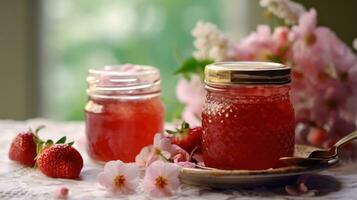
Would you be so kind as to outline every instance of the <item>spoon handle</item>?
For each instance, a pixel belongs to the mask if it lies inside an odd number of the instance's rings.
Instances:
[[[355,131],[351,133],[344,137],[334,144],[335,147],[337,148],[351,141],[352,140],[357,138],[357,131]]]

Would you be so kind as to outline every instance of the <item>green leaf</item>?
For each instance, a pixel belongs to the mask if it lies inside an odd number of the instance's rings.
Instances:
[[[71,146],[74,144],[74,141],[70,142],[69,141],[68,145]]]
[[[184,76],[185,78],[189,78],[189,75],[192,74],[198,74],[202,76],[203,76],[204,70],[206,65],[213,63],[213,61],[211,60],[206,59],[204,60],[198,60],[193,57],[190,57],[181,64],[179,68],[174,74],[180,74]]]
[[[64,144],[66,141],[66,136],[64,136],[58,140],[55,144]]]

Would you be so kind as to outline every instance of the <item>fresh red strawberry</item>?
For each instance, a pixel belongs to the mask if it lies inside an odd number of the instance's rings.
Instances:
[[[202,133],[202,128],[200,127],[190,128],[188,123],[186,122],[182,122],[180,129],[176,128],[176,131],[166,130],[172,137],[172,143],[178,145],[189,153],[191,153],[197,147],[196,151],[200,151],[201,147]]]
[[[36,144],[37,132],[44,126],[40,126],[39,129],[38,127],[34,133],[30,128],[28,131],[20,132],[13,140],[10,147],[9,152],[9,159],[19,162],[21,164],[28,166],[34,166],[37,153],[36,148]]]
[[[44,149],[39,155],[37,159],[37,164],[39,169],[47,176],[55,178],[63,178],[74,179],[78,178],[80,173],[83,166],[83,159],[79,152],[69,144],[54,144]]]
[[[323,143],[327,141],[328,140],[328,136],[326,131],[323,129],[318,127],[315,127],[311,128],[308,134],[307,139],[309,143],[315,146],[322,147]]]

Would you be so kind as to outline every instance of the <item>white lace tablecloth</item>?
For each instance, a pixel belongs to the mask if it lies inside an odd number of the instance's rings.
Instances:
[[[98,185],[96,178],[98,172],[102,170],[102,166],[93,163],[88,157],[84,149],[85,143],[84,130],[84,126],[83,122],[56,122],[43,119],[35,119],[26,121],[14,121],[0,120],[0,200],[15,199],[53,199],[56,190],[64,185],[70,189],[69,199],[117,199],[109,194]],[[11,139],[20,131],[31,127],[35,128],[39,125],[46,125],[46,128],[39,133],[42,138],[52,138],[56,139],[63,135],[76,142],[74,146],[80,151],[84,159],[84,167],[82,171],[80,180],[50,179],[37,170],[30,168],[23,167],[8,160],[8,151]],[[317,175],[313,175],[309,180],[308,187],[318,190],[317,196],[313,199],[357,199],[357,163],[346,163],[331,170],[323,172]],[[166,199],[180,199],[195,200],[203,199],[222,200],[245,199],[306,199],[306,196],[288,196],[282,188],[268,189],[264,188],[260,188],[253,190],[218,190],[182,185],[179,191],[173,196]],[[121,196],[120,199],[146,200],[152,198],[140,191],[137,195]]]

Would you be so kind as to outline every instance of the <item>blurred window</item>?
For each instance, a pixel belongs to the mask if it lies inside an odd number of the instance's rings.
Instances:
[[[85,90],[86,86],[85,80],[88,68],[114,64],[132,63],[150,65],[160,68],[163,81],[163,100],[166,106],[166,118],[170,119],[179,113],[180,105],[175,99],[175,87],[177,79],[173,74],[181,59],[188,57],[193,50],[192,39],[190,32],[198,20],[210,21],[220,25],[222,20],[221,13],[222,1],[212,0],[109,0],[59,0],[45,0],[43,4],[43,14],[42,69],[43,85],[42,92],[44,101],[43,108],[45,116],[57,119],[68,120],[78,120],[83,119],[83,109],[86,98]]]

